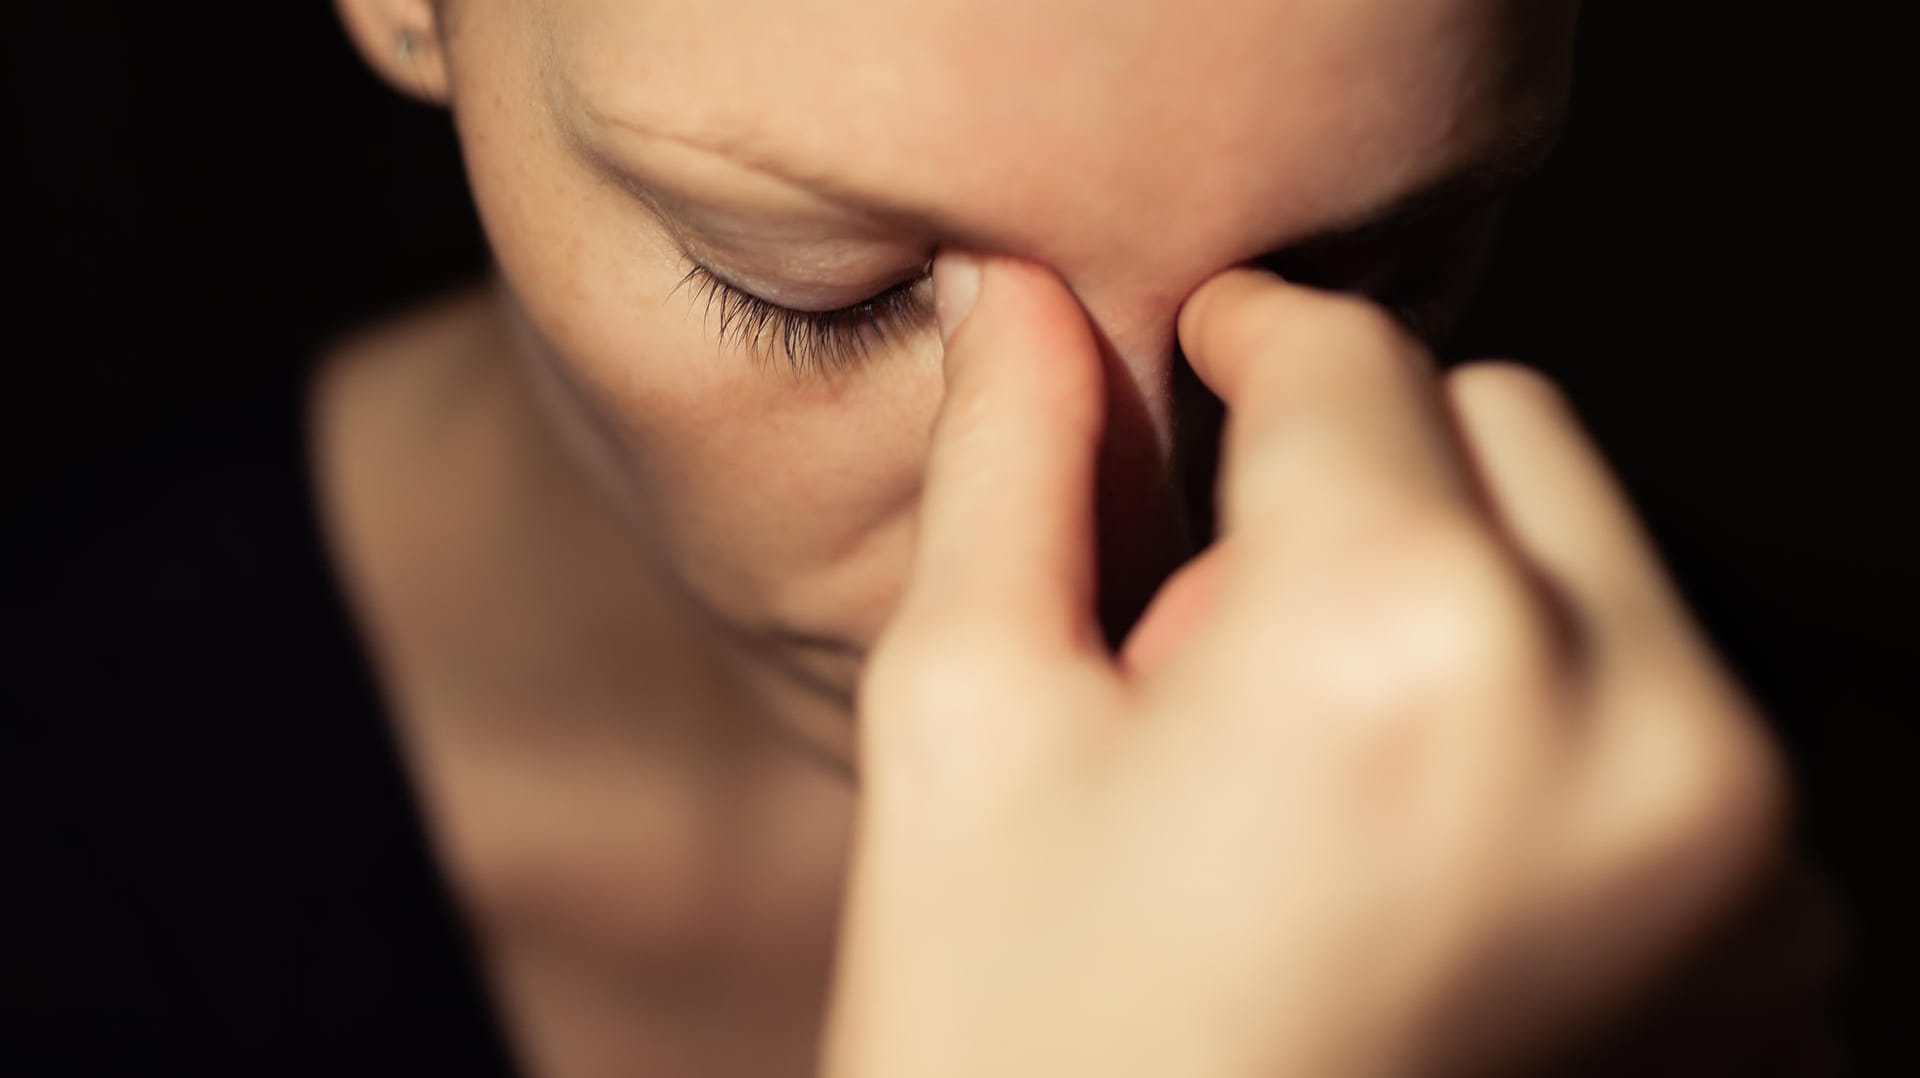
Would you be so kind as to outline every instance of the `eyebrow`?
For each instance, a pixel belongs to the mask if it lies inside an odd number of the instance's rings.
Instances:
[[[776,152],[763,133],[749,128],[686,133],[618,116],[583,103],[583,112],[596,124],[720,157],[792,185],[853,215],[906,231],[947,237],[964,242],[980,239],[978,230],[962,223],[940,207],[901,201]],[[1488,201],[1537,171],[1559,139],[1554,126],[1529,126],[1498,140],[1466,161],[1376,205],[1319,226],[1288,241],[1282,249],[1340,241],[1353,236],[1393,229],[1405,222]],[[573,139],[584,153],[607,169],[636,196],[660,209],[640,177],[632,175],[573,132]]]

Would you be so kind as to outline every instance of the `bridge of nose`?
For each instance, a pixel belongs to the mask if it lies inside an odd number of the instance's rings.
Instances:
[[[1178,268],[1183,264],[1170,257],[1160,265],[1175,267],[1169,271],[1150,264],[1125,277],[1109,272],[1076,274],[1072,267],[1059,269],[1083,307],[1100,345],[1107,376],[1110,403],[1122,409],[1136,411],[1137,434],[1150,439],[1155,451],[1164,456],[1172,451],[1177,436],[1176,367],[1184,363],[1177,341],[1177,319],[1183,302],[1200,283],[1227,263],[1206,268]],[[1189,254],[1185,263],[1197,261]]]
[[[1099,341],[1106,378],[1107,425],[1102,442],[1097,486],[1102,619],[1110,640],[1117,645],[1164,579],[1209,538],[1208,478],[1194,479],[1193,465],[1198,460],[1209,473],[1218,428],[1203,403],[1196,412],[1193,397],[1197,382],[1179,371],[1176,325],[1180,305],[1205,274],[1156,272],[1152,266],[1123,278],[1109,262],[1097,270],[1076,275],[1073,267],[1057,268],[1077,295]]]

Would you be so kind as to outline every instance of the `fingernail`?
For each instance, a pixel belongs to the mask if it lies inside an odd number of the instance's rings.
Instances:
[[[949,341],[973,308],[979,292],[982,264],[977,256],[960,251],[942,251],[936,258],[932,273],[936,319],[944,345]]]

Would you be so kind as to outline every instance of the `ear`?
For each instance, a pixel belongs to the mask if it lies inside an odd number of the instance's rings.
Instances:
[[[439,15],[442,0],[335,0],[335,5],[349,35],[366,62],[384,81],[403,93],[432,104],[445,104],[448,96],[448,76],[443,29]]]

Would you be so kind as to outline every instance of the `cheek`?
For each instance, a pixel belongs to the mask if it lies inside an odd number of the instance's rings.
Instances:
[[[637,523],[638,541],[712,611],[745,629],[800,631],[864,644],[884,621],[905,569],[927,438],[941,389],[937,342],[927,339],[897,350],[876,350],[869,365],[832,385],[791,377],[779,357],[758,365],[741,351],[720,349],[706,332],[703,306],[674,288],[685,268],[657,225],[627,196],[597,181],[538,128],[537,117],[516,116],[503,105],[500,115],[460,117],[475,196],[504,279],[527,318],[530,358],[555,391],[545,395],[598,461],[595,470]]]
[[[702,336],[698,318],[672,307],[637,313],[587,304],[556,325],[556,343],[542,359],[577,389],[572,398],[607,440],[622,482],[616,495],[629,500],[646,542],[693,592],[721,615],[748,628],[789,630],[864,642],[880,628],[904,571],[929,430],[939,391],[938,367],[907,356],[876,354],[875,363],[898,368],[874,371],[835,389],[807,388],[784,374],[757,369],[742,355],[720,352]],[[906,377],[909,369],[931,371],[934,377]],[[602,334],[616,326],[617,345]]]

